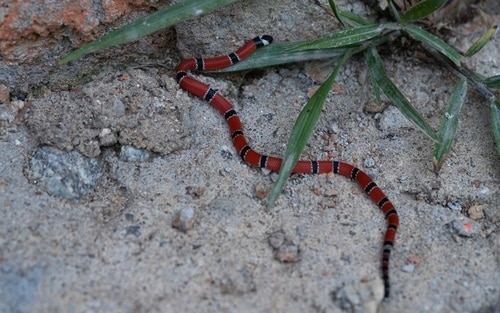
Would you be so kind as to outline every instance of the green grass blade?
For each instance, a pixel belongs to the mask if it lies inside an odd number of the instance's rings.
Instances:
[[[353,55],[366,49],[367,45],[363,45],[354,47],[346,48],[342,47],[326,49],[319,49],[303,51],[294,51],[294,49],[309,42],[306,41],[301,41],[299,42],[291,42],[274,44],[258,49],[243,61],[229,67],[220,70],[212,71],[217,73],[222,72],[230,72],[253,69],[289,63],[300,62],[322,59],[329,59],[329,62],[336,63],[342,55],[348,51]],[[387,34],[386,36],[378,37],[369,42],[372,44],[379,45],[389,41],[389,36]]]
[[[347,50],[347,48],[318,49],[312,50],[291,52],[296,48],[308,42],[302,41],[300,42],[291,42],[274,44],[264,47],[258,49],[243,61],[231,66],[214,72],[231,72],[266,67],[289,63],[301,62],[321,59],[334,58],[340,58]]]
[[[490,102],[490,106],[492,122],[492,127],[495,139],[497,153],[500,157],[500,102],[497,98],[493,98]]]
[[[145,17],[141,18],[102,37],[90,43],[85,45],[69,54],[60,61],[60,65],[69,62],[85,54],[103,49],[112,46],[135,40],[161,29],[178,23],[210,12],[234,2],[238,0],[187,0],[182,2],[159,10]]]
[[[442,54],[451,60],[454,64],[459,65],[460,63],[460,54],[453,48],[437,37],[424,30],[419,27],[412,25],[407,25],[404,29],[411,37],[428,45],[435,49]]]
[[[401,92],[388,77],[381,60],[375,48],[372,48],[366,51],[366,58],[372,80],[374,80],[391,102],[395,106],[410,120],[434,141],[438,141],[438,138],[434,131],[414,107],[409,102]]]
[[[467,92],[467,84],[466,79],[461,79],[457,84],[452,92],[446,108],[444,116],[442,117],[441,124],[438,136],[440,140],[435,145],[433,153],[433,160],[434,168],[437,172],[440,170],[445,160],[451,149],[453,141],[455,137],[462,108]]]
[[[481,50],[491,39],[494,35],[497,29],[497,25],[495,25],[487,30],[472,46],[468,49],[464,55],[467,57],[471,57],[472,56]]]
[[[491,88],[500,89],[500,75],[496,75],[485,79],[484,82],[485,83],[487,87]]]
[[[318,49],[322,49],[342,47],[346,47],[354,45],[358,45],[368,40],[378,36],[389,30],[396,30],[400,27],[396,24],[371,24],[357,27],[357,28],[348,29],[337,33],[331,34],[321,37],[318,39],[307,43],[292,50],[293,51],[300,51]]]
[[[371,81],[374,95],[375,96],[375,100],[377,104],[381,104],[382,103],[381,98],[381,89],[377,82],[376,81],[372,79]]]
[[[392,13],[394,16],[395,20],[399,23],[401,20],[401,18],[398,11],[395,6],[392,0],[390,0],[388,1],[389,5],[389,9],[390,8]]]
[[[425,0],[418,3],[409,9],[401,18],[401,22],[404,23],[411,21],[416,21],[421,19],[437,11],[440,7],[444,5],[447,0]]]
[[[308,140],[314,129],[321,112],[327,96],[331,89],[337,75],[341,67],[352,54],[347,51],[338,63],[334,70],[328,78],[313,95],[299,115],[292,130],[278,178],[272,189],[267,206],[268,209],[272,208],[277,198],[281,192],[286,181],[291,174],[293,168],[297,162]]]
[[[359,25],[367,25],[371,24],[369,22],[358,15],[355,14],[349,11],[340,10],[339,13],[339,15],[346,18]]]
[[[339,13],[333,0],[330,0],[328,1],[334,15],[341,24],[344,29],[345,29],[349,28],[345,22],[344,22],[343,18]]]

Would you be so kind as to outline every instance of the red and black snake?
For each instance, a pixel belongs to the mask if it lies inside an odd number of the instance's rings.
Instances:
[[[228,67],[246,58],[258,48],[269,44],[273,41],[271,36],[266,35],[253,38],[231,54],[210,58],[196,58],[186,59],[180,62],[176,69],[176,78],[181,88],[194,95],[206,101],[219,111],[228,123],[234,147],[242,159],[252,166],[264,168],[278,172],[281,166],[282,159],[261,154],[250,148],[244,135],[241,121],[229,100],[207,85],[189,76],[187,72],[191,70],[215,70]],[[399,218],[395,208],[382,191],[368,175],[353,165],[338,161],[311,161],[303,160],[298,162],[293,169],[293,173],[319,174],[332,172],[355,180],[372,200],[383,212],[387,221],[387,227],[384,239],[382,261],[382,269],[385,292],[385,297],[389,296],[390,287],[389,280],[389,259],[395,241],[396,233],[399,223]]]

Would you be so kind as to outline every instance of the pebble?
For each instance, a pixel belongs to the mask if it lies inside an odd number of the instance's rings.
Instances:
[[[274,255],[275,259],[281,262],[288,263],[292,263],[299,262],[301,259],[300,253],[300,248],[292,242],[286,238],[285,232],[281,231],[277,231],[270,234],[269,238],[269,242],[270,246],[274,249]]]
[[[141,162],[145,161],[150,157],[150,153],[149,152],[145,150],[139,149],[133,146],[122,146],[120,152],[120,158],[122,161],[129,162]]]
[[[263,182],[258,182],[255,188],[255,194],[257,197],[258,198],[262,200],[268,197],[269,189]]]
[[[401,268],[402,270],[403,271],[409,273],[413,273],[415,268],[415,264],[409,263],[411,264],[407,264],[405,265]]]
[[[376,280],[348,285],[342,288],[335,293],[334,297],[340,304],[342,308],[348,312],[363,313],[376,313],[379,305],[383,299],[384,295],[384,288],[382,280],[376,278]]]
[[[292,263],[299,262],[301,258],[300,257],[300,250],[298,246],[293,244],[289,244],[287,245],[283,245],[278,249],[275,252],[275,259],[281,262],[290,263]]]
[[[446,224],[453,232],[460,236],[465,237],[471,237],[477,234],[478,234],[481,229],[481,227],[479,223],[469,218],[463,217],[465,218],[460,219],[456,219]]]
[[[485,216],[484,212],[485,206],[483,205],[477,204],[479,205],[474,205],[470,207],[467,211],[470,218],[474,220],[482,219],[486,217]]]
[[[46,190],[49,194],[66,199],[79,199],[89,194],[96,186],[99,182],[102,176],[102,168],[100,164],[96,159],[88,158],[76,151],[63,152],[54,148],[46,147],[42,147],[35,152],[30,160],[30,171],[29,175],[32,182],[36,182],[40,187]]]
[[[379,126],[382,131],[393,131],[398,130],[404,128],[410,128],[410,129],[414,128],[413,124],[408,120],[405,117],[397,108],[393,106],[387,107],[381,115],[381,117],[379,122]]]
[[[364,163],[364,167],[369,168],[371,168],[375,166],[375,160],[372,158],[368,158],[366,159],[365,159]]]
[[[194,208],[190,207],[185,207],[178,211],[172,222],[172,227],[176,228],[185,233],[189,230],[194,226],[195,218],[195,212]]]
[[[99,134],[99,144],[102,146],[110,146],[115,144],[118,140],[116,136],[112,131],[111,129],[107,128],[103,128]]]
[[[139,225],[130,225],[125,228],[125,236],[130,235],[132,235],[136,237],[140,237],[141,236],[140,227]]]
[[[447,207],[454,211],[461,211],[462,207],[461,207],[460,203],[454,202],[447,202]]]
[[[281,247],[284,243],[286,238],[285,239],[285,234],[281,231],[278,231],[271,233],[269,237],[269,243],[273,249],[277,249]]]

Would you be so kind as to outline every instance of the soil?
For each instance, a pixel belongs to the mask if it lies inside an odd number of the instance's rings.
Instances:
[[[499,160],[491,128],[489,106],[470,85],[453,150],[438,174],[432,167],[433,142],[390,105],[376,105],[364,59],[355,55],[341,71],[303,157],[307,159],[336,159],[354,164],[372,176],[395,205],[401,220],[391,260],[391,297],[383,301],[380,265],[385,217],[353,181],[332,175],[295,175],[290,178],[274,208],[266,210],[267,196],[277,174],[245,165],[233,149],[224,119],[211,106],[179,89],[175,79],[174,67],[183,57],[225,55],[256,34],[272,34],[276,42],[307,40],[341,29],[336,20],[312,0],[263,2],[244,1],[126,45],[118,46],[51,69],[51,76],[32,84],[26,76],[27,96],[10,97],[0,108],[0,312],[377,312],[500,312],[500,236]],[[241,118],[253,149],[269,154],[282,156],[294,120],[312,93],[331,71],[332,65],[316,62],[278,66],[245,73],[195,75],[231,99]],[[425,49],[405,39],[397,40],[379,50],[390,77],[434,129],[438,129],[448,98],[458,79],[424,53]],[[440,32],[458,50],[466,50],[485,29],[488,19],[499,20],[498,3],[486,1],[475,16],[459,23],[443,20]],[[496,36],[479,54],[465,61],[468,67],[485,76],[499,75],[500,38]],[[362,2],[338,3],[339,8],[374,19],[375,15]],[[7,85],[11,96],[21,85]]]

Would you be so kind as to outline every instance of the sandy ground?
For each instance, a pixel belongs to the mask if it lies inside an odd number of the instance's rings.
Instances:
[[[0,149],[0,312],[375,312],[381,290],[380,263],[385,218],[353,181],[330,175],[295,175],[289,180],[273,211],[267,211],[265,198],[277,175],[245,166],[232,147],[225,122],[210,106],[178,89],[173,68],[182,57],[228,53],[256,34],[271,33],[277,42],[311,38],[340,28],[331,17],[312,2],[277,1],[267,4],[245,1],[219,12],[128,45],[84,58],[59,69],[58,76],[33,89],[26,99],[3,104]],[[391,297],[379,304],[378,312],[500,312],[499,160],[495,150],[488,108],[482,97],[470,88],[453,152],[438,175],[431,168],[432,143],[394,108],[376,108],[363,58],[354,57],[340,73],[303,158],[310,159],[333,158],[355,164],[372,176],[395,204],[401,220],[391,266]],[[268,154],[281,155],[294,120],[313,89],[332,69],[315,63],[287,65],[244,74],[198,76],[231,98],[242,119],[253,148]],[[419,58],[411,46],[399,41],[381,51],[389,75],[436,129],[456,78],[431,61]],[[498,37],[468,63],[470,67],[487,76],[499,73],[500,41]],[[470,24],[458,26],[450,42],[460,49],[468,47],[477,35]],[[363,5],[346,5],[342,8],[366,15]],[[185,232],[171,226],[180,211]],[[463,230],[464,222],[472,226],[469,232]]]

